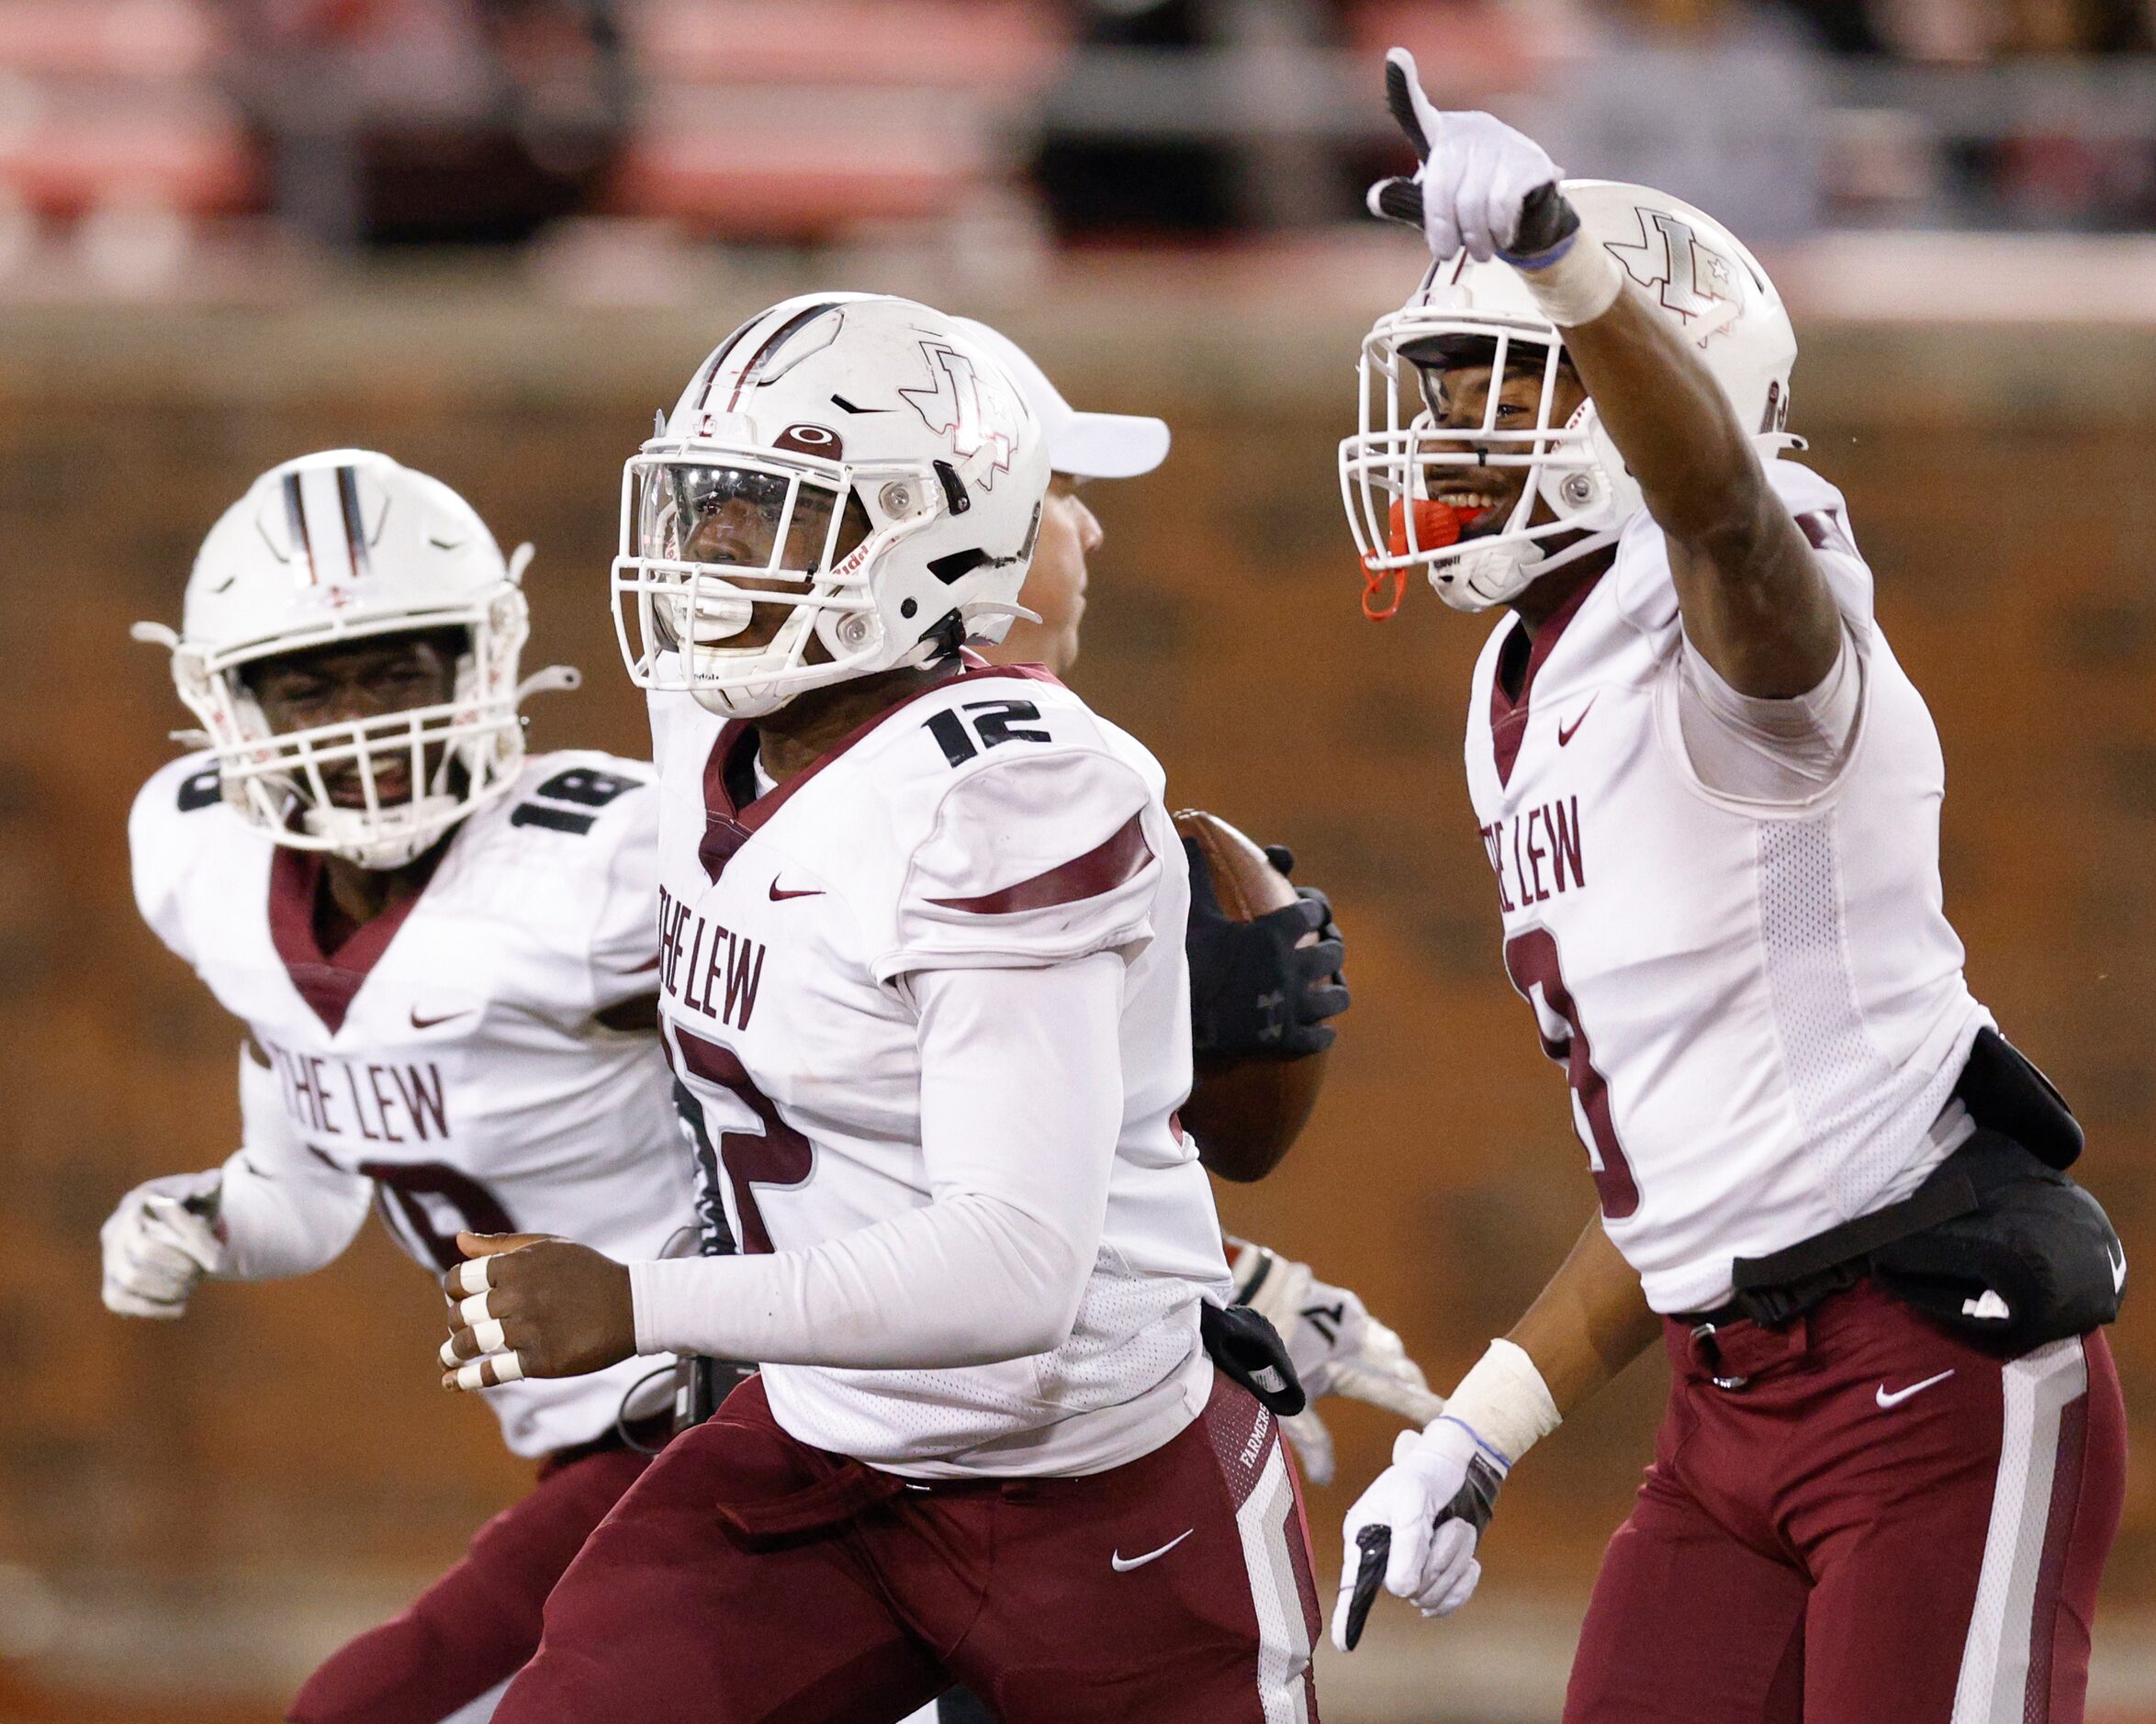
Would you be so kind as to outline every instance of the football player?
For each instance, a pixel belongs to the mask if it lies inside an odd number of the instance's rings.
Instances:
[[[1340,974],[1344,951],[1325,895],[1312,887],[1298,888],[1298,903],[1241,924],[1221,913],[1200,848],[1185,838],[1184,847],[1193,879],[1187,947],[1193,974],[1193,1058],[1308,1058],[1331,1047],[1336,1034],[1329,1021],[1345,1010],[1349,995]],[[1016,385],[1045,431],[1051,475],[1039,540],[1019,599],[1030,615],[1015,619],[1005,640],[978,646],[983,658],[1001,666],[1036,664],[1063,677],[1079,659],[1091,558],[1106,540],[1102,525],[1082,496],[1090,482],[1139,476],[1156,468],[1169,452],[1170,428],[1158,418],[1077,411],[1025,350],[989,325],[960,317],[954,326],[994,358]],[[1422,1423],[1440,1407],[1394,1330],[1369,1315],[1357,1293],[1317,1280],[1308,1266],[1232,1236],[1227,1241],[1238,1301],[1261,1312],[1281,1335],[1307,1395],[1356,1398]],[[1336,1470],[1331,1435],[1314,1405],[1280,1420],[1307,1481],[1329,1483]],[[1270,1170],[1269,1157],[1200,1137],[1199,1161],[1224,1178],[1244,1181]],[[993,1717],[972,1696],[958,1688],[921,1718],[971,1724]],[[1275,845],[1268,855],[1292,868],[1292,856]]]
[[[1341,977],[1343,949],[1326,895],[1313,887],[1298,888],[1298,903],[1241,924],[1221,913],[1198,845],[1184,841],[1193,888],[1187,946],[1193,978],[1194,1058],[1303,1058],[1323,1051],[1335,1038],[1329,1020],[1347,1009],[1348,991]],[[1136,476],[1157,467],[1169,450],[1169,427],[1157,418],[1077,411],[1028,354],[1001,332],[974,319],[958,319],[957,327],[1001,364],[1045,430],[1052,475],[1039,542],[1020,599],[1034,617],[1016,618],[1004,642],[983,644],[982,656],[997,665],[1039,664],[1061,677],[1079,655],[1090,556],[1104,542],[1103,529],[1081,494],[1088,482]],[[1370,1403],[1420,1423],[1437,1410],[1421,1374],[1391,1328],[1370,1316],[1357,1293],[1317,1280],[1307,1267],[1245,1240],[1229,1238],[1237,1300],[1261,1311],[1280,1333],[1309,1398],[1338,1395]],[[1314,1407],[1281,1420],[1308,1480],[1329,1484],[1335,1472],[1332,1438]],[[1200,1137],[1200,1162],[1230,1180],[1246,1181],[1267,1170],[1264,1160]],[[1267,854],[1292,868],[1292,856],[1274,845]]]
[[[300,1276],[338,1257],[374,1205],[406,1251],[437,1274],[456,1260],[461,1228],[557,1230],[620,1253],[656,1256],[693,1237],[692,1188],[655,1036],[656,949],[650,912],[657,791],[648,766],[587,751],[525,756],[518,703],[532,688],[574,683],[559,671],[520,681],[527,546],[507,563],[480,517],[451,489],[378,453],[342,449],[286,463],[260,477],[207,536],[188,583],[183,630],[139,629],[172,648],[174,680],[209,743],[149,779],[129,821],[135,890],[144,918],[247,1028],[239,1067],[242,1145],[219,1170],[152,1181],[128,1194],[103,1228],[106,1304],[124,1315],[178,1318],[198,1280]],[[301,1690],[289,1716],[308,1723],[432,1724],[497,1686],[530,1656],[550,1585],[670,1427],[670,1384],[630,1394],[657,1361],[631,1360],[586,1377],[512,1384],[489,1397],[510,1450],[540,1461],[534,1489],[480,1530],[466,1557],[400,1617],[336,1653]]]
[[[1005,635],[1042,526],[1050,465],[1042,425],[994,359],[931,308],[880,296],[825,294],[758,313],[712,353],[656,438],[628,463],[616,589],[624,655],[650,700],[662,800],[658,875],[663,1038],[695,1103],[707,1239],[738,1254],[627,1260],[565,1240],[467,1239],[445,1359],[458,1386],[576,1374],[670,1350],[765,1361],[710,1419],[678,1437],[596,1533],[550,1598],[542,1648],[500,1703],[504,1721],[629,1714],[802,1720],[898,1718],[960,1679],[1010,1724],[1126,1709],[1193,1718],[1309,1716],[1315,1605],[1293,1473],[1266,1406],[1208,1354],[1203,1313],[1230,1287],[1206,1175],[1173,1115],[1190,1082],[1186,868],[1151,756],[1042,671],[990,665],[964,649]]]
[[[2059,1171],[2081,1147],[2072,1115],[1970,994],[1938,880],[1941,748],[1924,703],[1873,619],[1872,583],[1838,492],[1783,454],[1794,336],[1775,288],[1747,250],[1700,210],[1640,186],[1565,179],[1538,145],[1486,114],[1435,112],[1395,50],[1387,95],[1423,163],[1373,191],[1373,207],[1422,229],[1433,262],[1419,293],[1364,342],[1363,428],[1342,446],[1344,492],[1381,611],[1415,566],[1458,609],[1509,608],[1479,660],[1470,696],[1466,771],[1503,917],[1506,968],[1567,1079],[1601,1210],[1544,1293],[1350,1511],[1335,1638],[1351,1647],[1378,1583],[1433,1616],[1458,1608],[1477,1584],[1478,1543],[1507,1472],[1572,1408],[1658,1337],[1674,1370],[1669,1410],[1636,1508],[1609,1549],[1582,1632],[1564,1716],[1578,1724],[1684,1718],[1690,1724],[1869,1724],[1880,1718],[2081,1718],[2096,1582],[2121,1511],[2124,1412],[2104,1335],[2125,1270],[2101,1210]]]

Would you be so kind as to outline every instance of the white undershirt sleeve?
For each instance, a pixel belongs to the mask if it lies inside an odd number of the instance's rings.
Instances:
[[[684,1352],[772,1363],[867,1369],[946,1369],[991,1363],[1051,1350],[1068,1338],[1100,1245],[1122,1111],[1119,1035],[1125,963],[1108,951],[1046,968],[912,971],[906,984],[919,1012],[923,1151],[932,1199],[925,1205],[801,1251],[630,1264],[638,1352]]]
[[[275,1072],[245,1047],[239,1058],[243,1146],[224,1163],[220,1176],[219,1219],[227,1256],[219,1279],[253,1281],[304,1275],[331,1262],[347,1248],[365,1219],[374,1190],[370,1180],[333,1168],[309,1153],[291,1125]]]
[[[1809,693],[1786,700],[1749,697],[1735,689],[1687,640],[1679,656],[1678,700],[1681,738],[1695,773],[1712,790],[1751,801],[1798,804],[1830,786],[1847,761],[1861,711],[1865,673],[1864,654],[1845,621],[1840,650],[1825,678]]]

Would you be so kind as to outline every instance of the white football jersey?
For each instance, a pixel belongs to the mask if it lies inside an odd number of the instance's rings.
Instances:
[[[279,1158],[303,1158],[373,1182],[377,1211],[406,1252],[436,1273],[455,1263],[458,1229],[557,1233],[623,1259],[660,1257],[692,1224],[693,1182],[670,1101],[671,1079],[652,1034],[607,1030],[595,1013],[657,990],[657,957],[650,912],[658,797],[648,765],[577,751],[530,759],[513,791],[457,828],[424,890],[401,915],[392,911],[360,928],[329,958],[319,950],[312,912],[322,857],[274,844],[223,802],[214,763],[199,755],[168,764],[140,792],[129,822],[135,889],[144,919],[241,1021],[273,1069],[284,1118],[248,1118],[247,1163],[273,1180]],[[512,1451],[531,1456],[593,1439],[611,1430],[625,1390],[661,1361],[634,1358],[589,1376],[519,1383],[485,1392]],[[429,1369],[430,1337],[413,1336],[414,1369]]]
[[[1937,856],[1944,759],[1926,707],[1872,621],[1872,577],[1853,544],[1839,492],[1806,468],[1772,461],[1766,472],[1817,552],[1858,647],[1866,685],[1851,753],[1830,786],[1804,803],[1748,803],[1709,789],[1693,771],[1679,735],[1677,704],[1683,633],[1664,536],[1644,511],[1624,532],[1612,567],[1529,644],[1516,618],[1499,625],[1473,679],[1466,751],[1467,781],[1498,887],[1509,977],[1533,1005],[1546,1053],[1565,1066],[1610,1237],[1642,1276],[1650,1304],[1668,1314],[1710,1309],[1731,1296],[1731,1260],[1775,1251],[1904,1195],[1947,1147],[1934,1126],[1986,1013],[1964,986],[1961,945],[1945,916]],[[1526,681],[1516,703],[1498,685],[1506,653],[1526,653]]]
[[[718,722],[684,695],[654,694],[650,706],[663,797],[659,872],[663,1011],[671,1057],[704,1114],[699,1151],[713,1248],[803,1249],[932,1201],[921,1146],[917,1018],[903,980],[911,971],[963,967],[1033,967],[1116,949],[1128,960],[1121,1041],[1124,1110],[1101,1246],[1070,1338],[1050,1353],[990,1365],[936,1371],[765,1367],[773,1414],[799,1440],[917,1476],[1085,1473],[1126,1462],[1174,1436],[1201,1410],[1213,1373],[1197,1337],[1200,1293],[1227,1297],[1229,1279],[1208,1181],[1174,1116],[1191,1083],[1186,861],[1162,802],[1163,773],[1149,753],[1043,672],[978,666],[885,714],[786,785],[756,796],[754,729]]]

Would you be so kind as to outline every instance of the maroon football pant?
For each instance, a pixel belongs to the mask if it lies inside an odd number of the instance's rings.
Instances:
[[[593,1529],[650,1463],[646,1455],[619,1447],[545,1470],[532,1492],[484,1525],[461,1560],[401,1615],[354,1640],[328,1660],[304,1685],[286,1715],[293,1724],[435,1724],[508,1678],[529,1660],[539,1644],[545,1600]]]
[[[2076,1724],[2083,1714],[2095,1588],[2123,1509],[2126,1419],[2115,1369],[2102,1333],[2051,1344],[2008,1362],[1955,1340],[1867,1281],[1776,1332],[1740,1321],[1701,1341],[1674,1321],[1666,1335],[1675,1381],[1653,1462],[1633,1514],[1610,1544],[1583,1629],[1564,1716],[1570,1724]],[[1742,1388],[1716,1388],[1712,1376],[1748,1378]]]
[[[1219,1379],[1204,1415],[1168,1444],[1129,1464],[1090,1477],[913,1486],[795,1441],[772,1418],[760,1380],[750,1379],[709,1422],[678,1438],[600,1527],[547,1601],[541,1650],[500,1701],[494,1724],[591,1724],[592,1720],[698,1719],[713,1724],[871,1724],[902,1718],[957,1680],[980,1695],[1002,1724],[1298,1724],[1317,1718],[1308,1662],[1319,1610],[1297,1485],[1275,1422],[1248,1394]]]

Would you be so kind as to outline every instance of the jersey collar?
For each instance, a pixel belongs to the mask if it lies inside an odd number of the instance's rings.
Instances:
[[[698,851],[708,878],[715,881],[728,861],[798,791],[824,769],[907,707],[954,684],[995,677],[1013,677],[1054,683],[1060,679],[1040,665],[996,666],[969,651],[963,655],[965,668],[957,675],[919,690],[869,718],[835,744],[810,767],[770,791],[745,802],[736,800],[735,786],[753,784],[753,765],[747,753],[758,745],[754,721],[731,720],[716,738],[703,771],[707,830]]]
[[[354,998],[423,895],[448,846],[443,844],[432,852],[421,890],[356,928],[331,955],[321,952],[315,928],[315,908],[322,885],[324,860],[322,854],[280,845],[274,848],[269,879],[269,922],[273,944],[294,987],[332,1036],[340,1033]]]
[[[1491,679],[1489,717],[1494,757],[1500,786],[1508,786],[1527,727],[1532,692],[1536,676],[1588,597],[1599,588],[1607,574],[1606,570],[1586,582],[1548,618],[1529,642],[1523,624],[1515,617],[1511,629],[1500,646]],[[1516,699],[1505,693],[1507,661],[1516,656],[1524,644],[1527,656]]]

